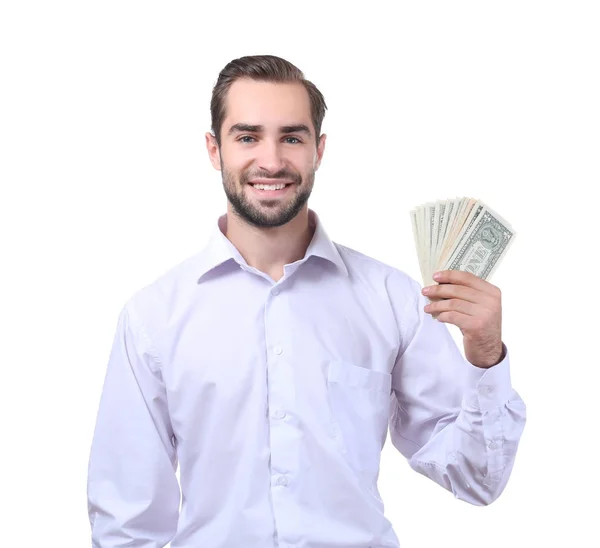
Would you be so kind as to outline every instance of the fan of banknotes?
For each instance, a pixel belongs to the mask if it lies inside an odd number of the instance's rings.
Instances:
[[[423,204],[412,210],[410,214],[421,273],[424,285],[434,285],[433,274],[441,270],[455,270],[468,271],[485,280],[489,280],[515,238],[515,232],[509,224],[487,206],[477,199],[464,197]]]

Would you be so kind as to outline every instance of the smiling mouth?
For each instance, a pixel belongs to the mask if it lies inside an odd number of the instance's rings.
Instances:
[[[261,190],[268,190],[266,191],[273,190],[279,190],[291,185],[293,183],[276,183],[272,184],[258,183],[247,183],[249,184],[255,188]]]
[[[258,195],[261,195],[265,197],[277,197],[286,194],[289,190],[295,183],[276,183],[272,184],[258,183],[248,183]]]

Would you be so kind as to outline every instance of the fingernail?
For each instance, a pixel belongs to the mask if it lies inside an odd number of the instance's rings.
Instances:
[[[422,293],[425,295],[430,292],[430,287],[428,286],[429,287],[425,287],[422,289]]]
[[[441,278],[441,274],[440,272],[436,272],[433,276],[433,279],[437,281]]]

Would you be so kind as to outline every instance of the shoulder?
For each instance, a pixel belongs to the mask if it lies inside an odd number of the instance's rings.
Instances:
[[[377,303],[377,313],[378,321],[382,321],[387,318],[394,322],[400,334],[401,340],[408,339],[420,323],[421,319],[420,309],[422,304],[421,285],[405,271],[375,258],[343,245],[335,244],[347,267],[354,287],[362,294],[366,294],[368,303]]]
[[[155,276],[146,283],[139,286],[135,291],[130,294],[125,306],[138,321],[146,325],[162,320],[167,321],[169,316],[184,303],[191,302],[197,283],[199,262],[202,254],[198,253],[184,259]]]
[[[363,279],[369,283],[383,286],[396,293],[401,292],[412,294],[420,292],[421,286],[418,282],[405,271],[359,251],[335,242],[334,243],[346,265],[351,276],[357,279]]]

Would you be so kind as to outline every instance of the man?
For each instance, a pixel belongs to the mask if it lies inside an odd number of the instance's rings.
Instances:
[[[507,351],[501,339],[501,292],[491,284],[465,272],[443,272],[426,294],[436,302],[429,304],[418,283],[399,270],[331,241],[316,213],[306,206],[327,140],[320,130],[326,107],[322,94],[291,63],[272,55],[237,58],[223,69],[215,86],[211,106],[213,132],[205,136],[211,164],[221,173],[228,204],[205,248],[133,295],[122,309],[108,365],[90,457],[88,489],[93,542],[98,548],[158,548],[171,541],[172,548],[366,548],[399,546],[398,539],[384,512],[377,486],[381,451],[389,428],[392,443],[414,468],[463,500],[476,505],[491,504],[506,486],[525,421],[525,404],[511,386]],[[445,324],[457,325],[464,335],[465,362]]]

